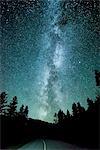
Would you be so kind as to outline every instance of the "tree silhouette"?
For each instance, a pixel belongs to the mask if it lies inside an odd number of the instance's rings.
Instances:
[[[96,98],[95,104],[94,104],[96,112],[99,114],[100,110],[100,95],[97,95]]]
[[[67,119],[70,119],[71,117],[71,115],[68,109],[67,112]]]
[[[95,70],[95,76],[96,82],[96,86],[100,86],[100,72],[97,70]]]
[[[56,112],[54,115],[54,122],[57,123],[58,123],[58,116]]]
[[[26,106],[24,110],[24,115],[26,119],[28,116],[28,111],[29,113],[28,106]]]
[[[88,98],[87,101],[88,106],[88,110],[86,111],[90,112],[93,112],[94,108],[94,105],[93,100],[92,100]]]
[[[7,112],[6,111],[5,109],[7,105],[7,94],[4,92],[3,91],[0,95],[0,114],[3,115]]]
[[[21,105],[19,113],[22,117],[24,114],[24,105],[22,103],[22,107]]]
[[[77,106],[74,102],[72,105],[72,113],[74,117],[76,117],[78,113],[77,110]]]
[[[85,112],[84,106],[83,108],[79,102],[77,104],[77,113],[80,114],[84,112]]]
[[[63,111],[61,110],[59,110],[58,115],[58,122],[61,123],[64,121],[65,117],[65,115]]]
[[[17,100],[17,97],[15,95],[15,98],[14,96],[12,101],[8,106],[8,110],[7,108],[8,114],[8,116],[12,117],[16,116],[17,110],[16,111],[17,107],[17,102],[18,104]]]

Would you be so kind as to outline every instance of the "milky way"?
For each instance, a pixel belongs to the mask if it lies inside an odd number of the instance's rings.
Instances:
[[[91,0],[64,0],[43,0],[1,0],[1,24],[2,38],[1,65],[1,69],[0,73],[1,81],[1,91],[6,91],[9,95],[9,101],[15,94],[18,98],[19,107],[22,104],[29,106],[29,117],[35,118],[47,121],[53,121],[53,117],[54,113],[61,109],[66,112],[68,108],[71,112],[71,106],[73,102],[79,102],[86,107],[86,101],[87,97],[94,98],[95,96],[96,90],[94,74],[94,69],[99,69],[100,65],[99,59],[100,55],[99,42],[99,1]]]

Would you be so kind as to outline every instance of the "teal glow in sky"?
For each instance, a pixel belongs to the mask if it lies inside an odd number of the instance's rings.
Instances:
[[[66,112],[68,108],[71,112],[71,106],[73,102],[79,102],[86,107],[86,101],[87,97],[94,98],[95,96],[96,90],[94,74],[94,69],[99,69],[100,65],[99,57],[100,57],[99,49],[100,44],[99,27],[99,8],[98,1],[92,0],[86,0],[88,1],[80,0],[65,0],[67,1],[59,0],[2,0],[1,2],[2,6],[1,23],[2,34],[1,39],[2,39],[1,64],[1,70],[0,74],[1,78],[1,91],[6,91],[11,99],[15,94],[18,98],[19,105],[24,104],[29,106],[29,117],[35,118],[47,121],[53,121],[53,117],[54,113],[61,109]]]

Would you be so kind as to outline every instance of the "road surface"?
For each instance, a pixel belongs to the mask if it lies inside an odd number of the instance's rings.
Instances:
[[[32,142],[31,142],[27,144],[26,144],[17,150],[81,150],[82,148],[77,147],[71,144],[65,143],[60,141],[50,140],[36,140]],[[85,149],[83,150],[88,150],[86,149]]]

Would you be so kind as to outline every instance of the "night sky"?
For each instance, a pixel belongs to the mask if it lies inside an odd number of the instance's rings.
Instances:
[[[10,101],[15,94],[18,98],[18,107],[22,104],[29,106],[29,117],[30,117],[47,121],[52,122],[53,120],[54,113],[61,109],[66,113],[67,109],[71,112],[72,103],[79,101],[85,108],[87,104],[86,101],[87,97],[94,98],[96,94],[96,90],[94,70],[100,68],[100,63],[99,59],[100,55],[100,39],[99,12],[99,0],[1,0],[1,59],[0,82],[0,87],[1,91],[6,91],[9,96]]]

